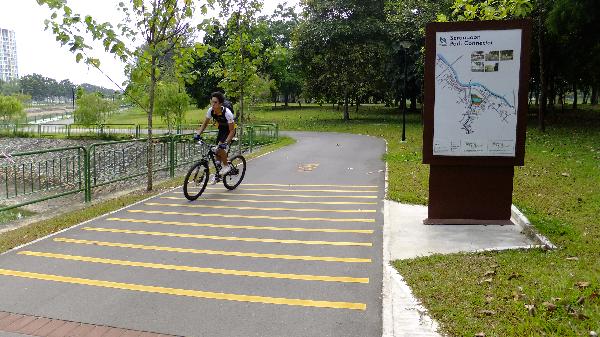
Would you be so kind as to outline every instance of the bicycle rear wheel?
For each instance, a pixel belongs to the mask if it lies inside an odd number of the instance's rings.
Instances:
[[[245,175],[246,167],[246,161],[244,157],[240,155],[236,155],[230,159],[231,171],[223,177],[223,183],[227,189],[232,190],[236,188],[242,181]]]
[[[206,188],[209,176],[209,170],[207,162],[199,162],[192,166],[186,175],[184,181],[183,191],[186,198],[191,201],[196,200],[203,192]]]

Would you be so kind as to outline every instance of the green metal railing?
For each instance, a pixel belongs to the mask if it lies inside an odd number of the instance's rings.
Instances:
[[[18,153],[8,155],[0,154],[0,212],[14,208],[78,193],[84,192],[84,202],[92,201],[92,192],[96,188],[113,183],[147,175],[147,138],[138,138],[132,140],[116,141],[96,143],[86,147],[79,146]],[[186,134],[159,136],[153,138],[153,173],[166,170],[170,177],[174,177],[177,169],[188,165],[199,158],[200,153],[190,133]],[[278,140],[278,129],[276,124],[263,124],[261,125],[250,125],[240,128],[239,139],[236,146],[238,152],[251,152],[258,146]],[[204,132],[204,138],[210,143],[216,136],[216,130]],[[4,205],[3,201],[15,201],[10,205]],[[132,130],[136,131],[135,125]]]
[[[8,158],[1,158],[5,163],[0,164],[0,188],[2,192],[0,200],[34,196],[31,200],[24,200],[17,205],[0,207],[0,211],[77,193],[85,191],[88,187],[85,182],[85,176],[89,170],[88,161],[88,149],[78,146],[11,154]]]

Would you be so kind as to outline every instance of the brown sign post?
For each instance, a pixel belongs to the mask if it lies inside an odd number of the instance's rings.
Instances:
[[[430,165],[428,218],[424,220],[424,224],[510,224],[514,167],[524,165],[531,28],[530,22],[525,20],[493,21],[438,23],[428,23],[426,33],[425,91],[423,163]]]

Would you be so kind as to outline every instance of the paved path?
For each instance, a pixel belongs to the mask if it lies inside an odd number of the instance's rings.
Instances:
[[[334,134],[294,133],[297,144],[250,162],[244,183],[235,191],[228,191],[221,185],[210,188],[195,203],[184,200],[180,188],[83,224],[0,256],[0,312],[8,312],[85,323],[97,330],[112,327],[184,336],[382,336],[382,241],[384,182],[384,140],[365,136]],[[138,332],[127,332],[124,336],[151,336]]]

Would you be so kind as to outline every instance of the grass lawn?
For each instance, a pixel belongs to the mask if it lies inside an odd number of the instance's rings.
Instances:
[[[107,120],[107,124],[133,124],[146,125],[148,121],[146,112],[140,108],[134,107],[114,114]],[[184,119],[185,119],[185,124],[197,124],[203,122],[206,113],[206,109],[197,109],[190,107],[190,110],[186,111]],[[167,125],[159,116],[158,116],[153,116],[153,126]]]
[[[474,336],[480,332],[488,336],[588,336],[591,330],[600,332],[600,110],[567,111],[549,116],[546,134],[539,132],[532,123],[528,129],[525,166],[515,168],[513,203],[522,210],[539,231],[560,248],[553,251],[525,250],[467,254],[439,255],[411,260],[395,261],[394,265],[409,284],[417,296],[441,324],[444,332],[452,336]],[[421,164],[422,152],[422,128],[419,114],[409,114],[407,120],[407,143],[401,143],[401,116],[396,109],[373,106],[362,106],[357,115],[351,107],[351,121],[343,121],[341,111],[336,111],[330,106],[307,106],[286,109],[264,106],[250,110],[251,123],[272,122],[280,124],[280,130],[330,131],[356,133],[382,137],[388,141],[388,152],[385,156],[389,169],[389,199],[406,203],[426,204],[428,193],[428,166]]]

